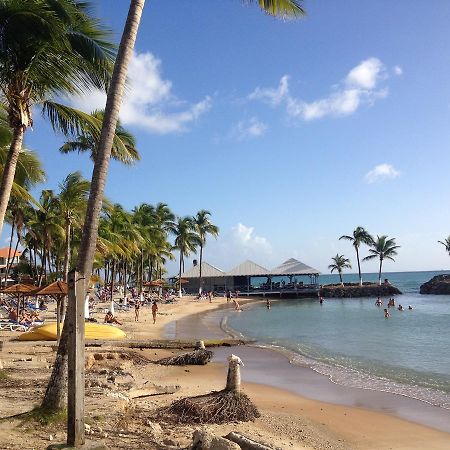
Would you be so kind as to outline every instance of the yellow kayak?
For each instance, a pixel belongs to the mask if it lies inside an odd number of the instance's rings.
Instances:
[[[123,339],[127,336],[122,330],[111,325],[87,322],[85,325],[85,340],[118,340]],[[56,322],[51,323],[32,328],[28,331],[23,333],[19,336],[19,340],[33,341],[36,340],[43,340],[52,341],[57,340],[57,326]],[[62,323],[61,328],[62,330]]]

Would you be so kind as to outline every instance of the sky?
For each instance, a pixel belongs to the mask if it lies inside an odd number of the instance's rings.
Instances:
[[[201,209],[208,209],[221,232],[218,240],[208,239],[203,259],[227,271],[248,258],[270,269],[292,256],[326,273],[331,257],[338,253],[346,255],[357,270],[353,247],[337,238],[361,225],[374,235],[389,235],[401,246],[395,262],[385,262],[385,271],[434,270],[450,268],[450,257],[438,242],[450,235],[450,177],[450,34],[448,30],[450,1],[434,0],[432,8],[424,8],[423,2],[404,0],[305,1],[307,17],[294,21],[278,20],[239,0],[147,0],[129,73],[129,86],[121,112],[122,124],[135,134],[142,161],[129,168],[112,161],[106,191],[108,198],[130,210],[140,203],[165,202],[178,216],[193,215]],[[79,170],[90,180],[93,165],[86,155],[60,155],[58,149],[63,143],[36,109],[33,131],[27,131],[26,146],[39,152],[49,179],[37,189],[56,189],[67,173]],[[94,12],[113,32],[118,42],[127,15],[128,1],[94,0]],[[83,98],[68,98],[63,100],[86,111],[104,107],[104,94],[93,92]],[[362,263],[364,272],[377,272],[377,261]],[[176,273],[176,263],[168,264],[169,273]]]

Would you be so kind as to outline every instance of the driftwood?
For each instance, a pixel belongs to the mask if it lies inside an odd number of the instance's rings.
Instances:
[[[158,364],[165,365],[182,365],[180,366],[189,365],[206,365],[210,360],[214,352],[204,349],[194,350],[194,351],[171,357],[164,358],[157,361]]]
[[[239,433],[235,432],[231,432],[227,435],[223,437],[233,442],[234,442],[240,446],[242,450],[280,450],[277,448],[268,446],[253,439],[247,437]]]
[[[132,389],[128,394],[131,399],[142,398],[146,397],[153,396],[168,394],[172,394],[176,392],[180,389],[180,385],[161,386],[157,385],[153,385],[151,388]]]
[[[167,410],[168,413],[177,415],[177,420],[182,423],[213,423],[217,424],[242,421],[251,421],[260,416],[259,412],[247,395],[241,392],[226,390],[216,391],[209,394],[186,398],[175,401]]]

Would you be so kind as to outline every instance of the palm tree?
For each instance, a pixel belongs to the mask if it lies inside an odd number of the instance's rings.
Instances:
[[[205,210],[200,210],[193,218],[194,227],[200,239],[200,254],[199,261],[200,259],[199,272],[199,294],[202,290],[202,266],[203,248],[206,244],[206,238],[208,234],[214,237],[217,237],[219,233],[219,228],[210,221],[209,216],[211,215],[209,211]]]
[[[393,256],[397,255],[397,249],[401,247],[395,244],[395,238],[388,239],[386,235],[381,236],[377,236],[377,239],[373,241],[372,248],[369,249],[370,255],[364,258],[363,257],[363,261],[371,260],[375,258],[379,258],[380,262],[379,267],[379,285],[381,285],[381,278],[382,264],[384,259],[388,259],[394,261]]]
[[[97,150],[97,157],[95,161],[91,183],[91,187],[78,257],[77,268],[83,278],[90,279],[97,243],[98,229],[111,150],[114,142],[114,136],[123,95],[128,67],[131,58],[145,0],[131,0],[129,11],[116,59],[112,76],[108,91],[103,123]],[[57,355],[50,380],[48,384],[42,406],[51,410],[61,409],[64,404],[66,387],[68,327],[66,326],[63,331],[58,348]],[[84,337],[84,329],[79,331]]]
[[[450,256],[450,235],[443,241],[436,241],[439,243],[443,245],[444,245],[445,249],[449,254]]]
[[[341,285],[344,286],[343,280],[342,277],[342,272],[344,268],[348,268],[351,269],[351,267],[350,260],[346,258],[342,255],[336,254],[337,255],[331,258],[333,262],[333,263],[328,266],[332,273],[335,271],[337,271],[339,275]]]
[[[0,3],[0,46],[2,50],[0,54],[0,89],[3,94],[2,101],[8,113],[9,124],[13,134],[0,185],[0,234],[2,229],[6,210],[8,204],[19,155],[26,130],[33,125],[32,111],[34,106],[40,105],[49,116],[55,126],[58,121],[51,101],[54,97],[88,92],[92,88],[105,88],[109,81],[112,62],[114,56],[113,45],[105,40],[110,34],[99,25],[98,21],[89,15],[90,3],[70,0],[61,0],[57,2],[50,0],[8,0]],[[67,117],[60,122],[67,124]]]
[[[60,215],[64,218],[65,242],[64,264],[63,271],[65,281],[68,282],[68,276],[71,257],[71,234],[73,225],[81,227],[87,204],[87,199],[90,187],[90,183],[82,177],[81,173],[77,171],[68,175],[59,186],[60,191],[57,197],[57,205]]]
[[[196,253],[196,248],[201,245],[201,240],[195,229],[195,226],[192,217],[187,216],[182,218],[178,218],[176,225],[174,248],[179,250],[179,274],[178,281],[179,297],[182,297],[182,282],[181,277],[184,266],[184,257],[188,256],[192,253]]]
[[[344,235],[339,238],[339,240],[346,240],[350,241],[355,249],[356,253],[358,266],[359,282],[360,286],[362,286],[362,280],[360,263],[359,252],[359,248],[362,243],[369,245],[373,244],[373,239],[371,235],[362,227],[359,226],[354,230],[352,235]]]
[[[126,165],[130,165],[140,160],[140,155],[136,148],[136,142],[135,137],[118,122],[115,132],[111,154],[112,158]],[[94,133],[90,132],[89,128],[78,130],[73,140],[65,142],[60,148],[60,152],[65,154],[77,151],[80,153],[89,152],[91,159],[94,163],[97,156],[97,152],[99,136],[98,133]],[[100,130],[104,117],[104,111],[94,111],[91,115],[92,121],[97,121],[97,126]]]

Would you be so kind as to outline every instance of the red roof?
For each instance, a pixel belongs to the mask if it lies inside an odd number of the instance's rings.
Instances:
[[[3,248],[0,248],[0,258],[8,258],[9,250],[10,252],[10,258],[12,258],[14,256],[20,256],[22,253],[23,252],[18,251],[13,255],[14,251],[15,250],[11,248],[11,252],[8,246]]]

